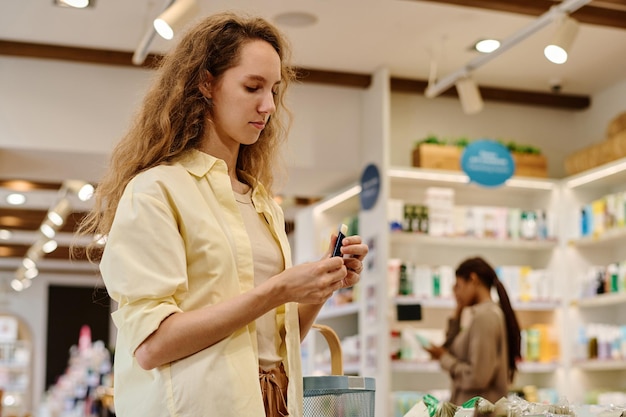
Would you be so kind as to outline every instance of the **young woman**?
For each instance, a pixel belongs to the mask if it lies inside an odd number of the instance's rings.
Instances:
[[[492,267],[481,257],[466,259],[457,268],[454,289],[457,306],[455,314],[449,321],[445,342],[443,346],[433,346],[427,349],[433,358],[439,360],[441,367],[449,373],[452,382],[450,402],[459,406],[473,397],[480,396],[492,402],[506,396],[517,369],[516,364],[520,357],[520,328],[506,291]],[[491,289],[495,285],[499,300],[499,306],[491,299]],[[469,318],[469,323],[461,327],[461,313]]]
[[[119,305],[112,317],[118,330],[114,369],[115,407],[117,417],[284,416],[302,415],[302,381],[299,346],[325,301],[337,290],[357,283],[368,248],[357,235],[343,239],[342,257],[325,256],[322,260],[292,267],[282,211],[271,196],[278,146],[285,136],[283,106],[285,92],[292,79],[286,42],[278,31],[265,20],[222,13],[204,19],[187,33],[165,59],[132,127],[113,152],[110,167],[96,190],[96,206],[82,225],[81,232],[107,236],[100,267],[109,294]],[[335,235],[329,243],[329,253],[336,240]]]

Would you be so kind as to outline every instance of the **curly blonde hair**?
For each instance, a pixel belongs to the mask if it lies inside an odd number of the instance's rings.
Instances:
[[[277,28],[262,18],[238,15],[230,12],[224,12],[207,17],[189,30],[172,51],[163,58],[152,86],[147,93],[136,117],[129,130],[112,152],[109,167],[96,188],[94,207],[83,219],[78,229],[78,234],[108,235],[119,201],[127,184],[139,173],[156,166],[170,163],[187,150],[197,148],[204,134],[207,117],[212,116],[212,104],[201,93],[198,86],[205,80],[207,69],[217,82],[225,71],[238,64],[242,47],[252,40],[262,40],[268,42],[278,53],[281,63],[281,87],[276,98],[276,111],[270,119],[256,142],[251,145],[241,145],[236,168],[246,172],[262,184],[271,193],[279,155],[279,147],[286,138],[291,114],[284,104],[286,87],[295,79],[295,71],[288,63],[290,56],[289,45]],[[93,245],[87,248],[87,254],[90,258],[97,253],[97,247]]]

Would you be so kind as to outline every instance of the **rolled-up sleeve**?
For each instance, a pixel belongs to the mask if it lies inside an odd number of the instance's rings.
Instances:
[[[163,201],[166,196],[161,194],[157,186],[147,192],[135,190],[132,181],[127,187],[119,203],[115,217],[106,245],[100,265],[101,272],[110,296],[118,303],[118,309],[111,315],[118,330],[127,340],[131,355],[144,340],[157,329],[161,322],[171,314],[181,311],[178,302],[187,294],[187,276],[184,244],[176,221],[177,213]]]

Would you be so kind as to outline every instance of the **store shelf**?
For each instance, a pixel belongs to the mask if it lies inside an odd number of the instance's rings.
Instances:
[[[407,167],[391,167],[388,172],[390,179],[395,182],[400,183],[404,182],[421,183],[432,185],[440,185],[448,187],[470,187],[474,186],[478,188],[480,187],[470,183],[469,178],[463,171],[456,171]],[[555,188],[557,181],[549,179],[526,177],[511,177],[503,186],[498,188],[497,192],[501,192],[509,189],[516,191],[525,190],[535,192],[548,192]],[[482,192],[486,189],[481,188]]]
[[[391,244],[414,245],[445,246],[448,247],[469,247],[476,248],[528,250],[534,250],[541,251],[553,249],[557,246],[557,242],[553,240],[512,240],[488,238],[457,237],[437,236],[432,236],[418,233],[400,232],[395,232],[390,234]]]
[[[392,361],[392,371],[399,373],[434,373],[442,371],[438,361]],[[560,363],[548,363],[526,362],[518,364],[519,372],[526,374],[549,373],[556,371],[560,367]]]
[[[579,369],[587,371],[621,371],[626,370],[626,360],[590,360],[586,361],[574,362],[574,366]]]
[[[581,299],[573,301],[572,304],[580,308],[611,307],[609,306],[623,305],[626,301],[626,291],[621,293],[614,293],[600,294],[594,297],[586,298]]]
[[[513,300],[511,303],[514,310],[519,311],[553,311],[561,307],[561,303],[559,300],[544,300],[522,301],[517,301]]]
[[[420,298],[408,296],[399,296],[394,299],[395,305],[405,305],[420,304],[424,308],[430,308],[453,309],[455,306],[455,301],[449,298]],[[543,300],[541,301],[528,301],[524,302],[518,301],[512,301],[512,307],[517,311],[552,311],[560,307],[560,301],[556,300]]]
[[[327,306],[323,307],[317,317],[319,319],[326,319],[345,316],[354,314],[358,314],[359,307],[358,303],[354,302],[339,305]]]
[[[518,364],[518,369],[520,373],[528,374],[543,373],[550,373],[554,372],[560,368],[561,364],[553,362],[548,363],[534,362],[522,362]]]
[[[573,239],[568,242],[571,246],[582,248],[591,247],[598,247],[611,246],[621,241],[626,241],[626,228],[618,228],[614,229],[611,229],[599,235],[595,236],[589,236],[577,239]]]
[[[391,362],[391,368],[392,372],[403,373],[434,373],[441,372],[441,368],[438,361],[401,361],[397,360]]]

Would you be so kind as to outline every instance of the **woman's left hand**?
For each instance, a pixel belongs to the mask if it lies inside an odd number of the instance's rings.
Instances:
[[[363,261],[369,250],[367,244],[363,243],[361,237],[357,235],[348,236],[343,239],[341,250],[343,257],[344,264],[347,269],[347,274],[343,282],[343,287],[346,288],[355,285],[360,279],[360,275],[364,268]],[[334,242],[331,241],[330,252],[334,246]]]
[[[438,346],[432,345],[428,347],[424,347],[425,350],[430,354],[432,359],[437,360],[439,360],[444,353],[446,353],[446,349],[441,346]]]

